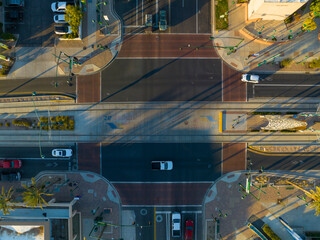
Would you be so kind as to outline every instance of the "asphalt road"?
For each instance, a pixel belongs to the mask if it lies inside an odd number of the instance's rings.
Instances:
[[[218,178],[221,174],[221,144],[196,144],[192,143],[185,144],[167,143],[163,144],[143,143],[139,144],[115,144],[103,145],[101,149],[102,163],[102,175],[111,181],[116,182],[188,182],[192,181],[199,182],[212,181]],[[161,160],[173,161],[173,170],[169,171],[159,171],[151,169],[151,161],[156,161]]]
[[[320,154],[316,154],[296,155],[288,153],[289,154],[276,155],[278,154],[267,154],[269,155],[254,153],[256,152],[247,151],[247,156],[252,162],[252,169],[256,170],[260,170],[262,165],[265,170],[320,170],[320,164],[319,160]]]
[[[102,72],[102,101],[109,102],[140,101],[221,101],[221,60],[217,59],[116,59],[107,69]]]
[[[261,83],[257,84],[247,84],[248,90],[248,98],[275,98],[279,97],[294,98],[301,98],[305,97],[312,98],[318,98],[320,95],[320,86],[319,75],[293,74],[274,74],[272,75],[260,75],[263,79]]]
[[[144,32],[145,14],[153,14],[153,32],[159,32],[158,26],[159,24],[159,10],[165,10],[167,14],[167,19],[168,29],[160,33],[211,33],[211,24],[210,26],[211,13],[210,0],[176,0],[172,1],[168,0],[155,1],[149,0],[119,0],[115,2],[115,9],[118,15],[122,18],[125,28],[126,33],[131,33]]]
[[[63,170],[69,170],[69,167],[71,167],[71,162],[73,158],[56,158],[52,157],[51,152],[54,147],[42,147],[42,154],[46,157],[43,160],[40,156],[40,152],[38,147],[0,147],[0,159],[20,159],[22,162],[22,166],[19,170],[23,179],[25,178],[29,178],[33,177],[41,171],[48,170],[52,170],[56,171]],[[17,171],[15,170],[6,170],[0,169],[3,171]]]
[[[46,93],[54,94],[57,93],[62,93],[71,96],[75,96],[76,84],[72,86],[68,86],[66,82],[68,79],[68,77],[61,77],[57,78],[34,78],[30,79],[0,80],[0,97],[17,96],[22,96],[20,95],[26,96],[31,95],[35,91],[38,95]],[[56,80],[58,84],[58,87],[55,87]]]

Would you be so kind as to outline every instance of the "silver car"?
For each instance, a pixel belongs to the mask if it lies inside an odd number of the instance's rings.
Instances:
[[[65,18],[65,14],[55,14],[54,17],[54,22],[57,23],[66,23]]]
[[[52,156],[55,157],[71,157],[72,155],[72,149],[53,149],[52,152]]]

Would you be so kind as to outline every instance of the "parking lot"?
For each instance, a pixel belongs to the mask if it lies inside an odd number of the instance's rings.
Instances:
[[[174,240],[179,240],[184,239],[185,233],[185,228],[186,221],[193,221],[194,226],[193,229],[193,239],[203,239],[202,236],[202,208],[200,207],[187,206],[183,207],[169,206],[160,206],[152,207],[153,206],[130,207],[128,206],[123,208],[123,224],[129,225],[134,224],[137,228],[133,228],[129,231],[125,231],[131,236],[122,236],[126,239],[134,239],[138,240],[151,239]],[[181,213],[181,237],[172,238],[172,222],[171,218],[173,212],[177,212]],[[136,236],[132,238],[134,234]]]
[[[12,7],[5,7],[5,16],[9,16],[9,17],[5,19],[5,28],[6,32],[15,34],[19,34],[19,39],[17,45],[19,47],[53,47],[55,35],[53,31],[53,13],[50,6],[53,1],[46,0],[42,1],[37,1],[25,0],[24,7],[19,8],[18,12],[24,14],[20,14],[18,21],[14,21],[10,18],[10,12],[14,11]]]
[[[145,14],[153,14],[153,32],[159,32],[158,26],[159,22],[159,11],[164,9],[167,13],[167,18],[168,28],[164,33],[211,33],[210,0],[172,0],[174,1],[166,0],[162,1],[156,0],[123,0],[115,2],[115,10],[122,19],[124,23],[126,33],[134,33],[143,32],[145,21]]]

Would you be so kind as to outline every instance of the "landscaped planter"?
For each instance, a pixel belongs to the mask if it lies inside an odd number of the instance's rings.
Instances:
[[[56,116],[54,117],[50,117],[50,119],[47,117],[40,117],[40,122],[37,117],[19,118],[13,119],[4,119],[0,120],[0,130],[41,130],[54,130],[62,130],[73,131],[74,129],[74,117],[72,116]]]

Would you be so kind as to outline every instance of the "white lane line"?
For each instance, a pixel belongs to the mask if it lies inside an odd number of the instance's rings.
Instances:
[[[182,0],[182,8],[184,8],[184,0]]]
[[[171,211],[156,211],[156,214],[171,214]]]
[[[136,0],[136,24],[138,24],[138,1],[140,0]]]
[[[196,33],[198,33],[198,0],[196,0]]]
[[[157,207],[155,208],[162,207],[162,208],[167,207],[171,208],[174,207],[202,207],[202,205],[121,205],[124,207],[140,207],[138,208],[145,207]]]
[[[171,225],[170,222],[170,218],[169,214],[166,214],[166,227],[167,225],[166,232],[166,236],[167,240],[170,240],[170,232],[171,228],[170,230]]]
[[[144,13],[143,15],[144,11],[144,0],[142,0],[142,11],[141,9],[142,15],[142,25],[146,24],[144,22],[144,15],[143,17]]]
[[[262,86],[279,87],[320,87],[320,84],[256,84],[253,86],[257,87]]]
[[[199,213],[199,214],[203,212],[201,211],[181,211],[181,213],[197,213],[195,214]]]
[[[158,17],[159,13],[158,15],[159,10],[158,1],[160,0],[156,0],[156,24],[158,24]]]

